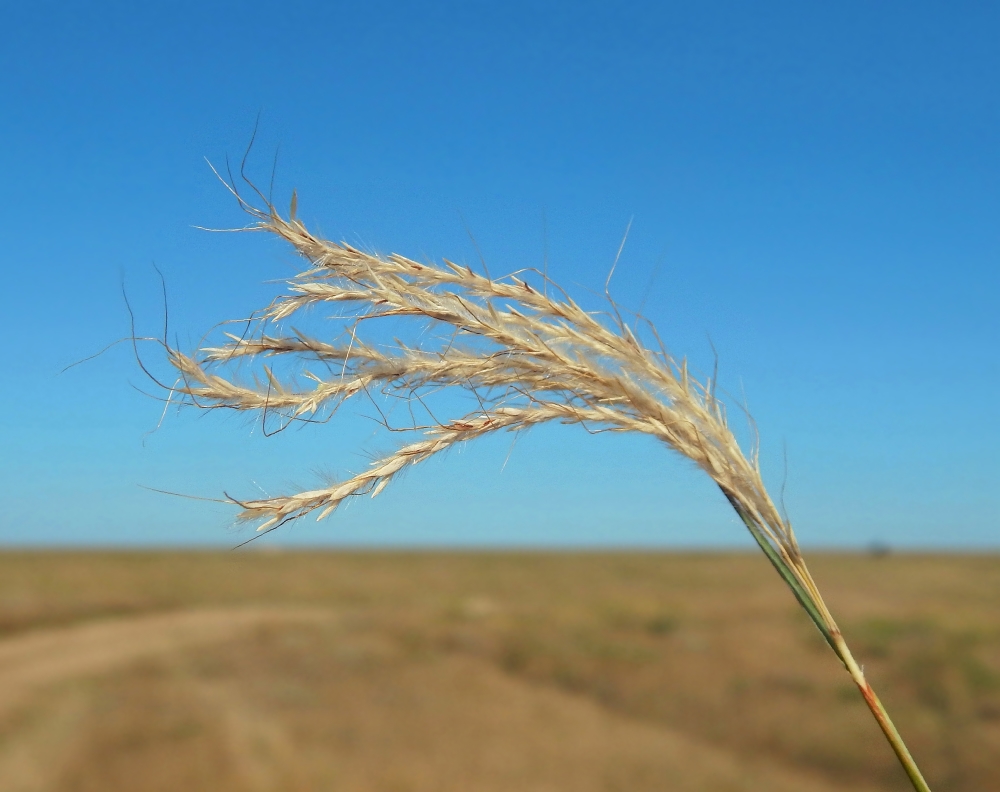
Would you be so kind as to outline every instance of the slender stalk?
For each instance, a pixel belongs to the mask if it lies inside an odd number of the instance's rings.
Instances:
[[[930,788],[887,712],[857,663],[840,631],[818,593],[812,594],[803,586],[797,574],[790,567],[747,513],[727,493],[727,498],[769,560],[792,591],[799,603],[807,613],[826,641],[845,666],[911,782],[916,792],[931,792]],[[799,573],[809,574],[802,560]]]
[[[835,650],[847,669],[884,734],[915,789],[919,792],[930,792],[930,788],[902,738],[875,692],[865,678],[842,636],[838,631],[835,635],[836,646]]]

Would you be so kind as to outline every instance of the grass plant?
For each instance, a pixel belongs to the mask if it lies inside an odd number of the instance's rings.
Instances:
[[[366,494],[376,496],[405,469],[459,444],[497,431],[519,432],[548,421],[583,425],[594,431],[639,432],[651,435],[699,467],[713,480],[850,675],[917,791],[930,790],[899,734],[848,647],[805,562],[790,522],[778,511],[763,482],[756,449],[744,454],[730,426],[713,378],[702,381],[692,376],[685,360],[671,356],[648,323],[640,334],[608,296],[608,310],[598,315],[585,310],[540,272],[527,269],[499,279],[446,260],[439,266],[396,255],[381,256],[316,236],[298,219],[295,194],[286,217],[258,190],[252,203],[231,180],[226,184],[253,221],[244,231],[268,233],[286,241],[308,265],[287,283],[289,289],[218,345],[204,345],[190,355],[164,342],[168,359],[178,375],[167,398],[203,408],[259,412],[290,422],[323,420],[350,396],[378,392],[411,405],[442,389],[459,390],[475,398],[472,412],[405,428],[420,436],[351,477],[311,490],[251,500],[228,499],[240,507],[239,518],[266,532],[311,513],[325,518],[347,499]],[[285,327],[309,309],[334,304],[348,311],[331,341]],[[420,343],[366,341],[372,323],[413,320],[438,331]],[[290,373],[295,367],[310,385],[302,387]],[[258,373],[249,383],[240,373],[248,366]]]

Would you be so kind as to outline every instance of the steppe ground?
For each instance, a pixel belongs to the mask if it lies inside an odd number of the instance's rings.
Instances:
[[[215,553],[0,553],[0,789],[10,792],[301,790],[372,792],[760,790],[819,792],[907,789],[905,779],[850,681],[763,558],[752,554],[355,552],[255,552]],[[818,555],[811,560],[814,573],[843,629],[935,789],[957,792],[1000,788],[1000,556]]]

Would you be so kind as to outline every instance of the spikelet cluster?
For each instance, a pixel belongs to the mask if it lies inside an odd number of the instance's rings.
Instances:
[[[742,453],[711,381],[701,382],[689,375],[685,361],[673,359],[663,348],[649,349],[614,308],[606,314],[591,314],[550,283],[534,287],[517,275],[496,279],[446,260],[440,267],[396,255],[380,256],[317,237],[291,212],[286,219],[271,206],[265,212],[249,208],[255,222],[247,229],[270,233],[286,241],[307,264],[301,273],[287,282],[287,292],[258,314],[252,334],[227,334],[227,344],[203,347],[190,355],[169,347],[167,357],[179,376],[172,395],[199,406],[282,413],[290,419],[312,419],[354,395],[375,389],[411,398],[425,388],[455,387],[476,394],[477,411],[416,430],[423,435],[353,477],[320,489],[244,502],[241,518],[258,522],[261,530],[315,511],[321,519],[352,495],[379,492],[401,471],[459,443],[502,430],[522,430],[543,422],[583,423],[593,428],[650,434],[700,467],[780,547],[795,548],[794,536],[767,494],[755,456]],[[363,333],[369,322],[401,316],[447,328],[431,348],[395,342],[390,348],[366,342]],[[329,303],[348,304],[355,319],[334,334],[341,339],[332,343],[294,330],[284,335],[275,331],[306,309]],[[300,388],[281,381],[266,359],[280,356],[300,358],[310,386]],[[260,362],[263,376],[250,386],[237,377],[233,362]],[[324,377],[308,371],[308,361],[323,361]]]

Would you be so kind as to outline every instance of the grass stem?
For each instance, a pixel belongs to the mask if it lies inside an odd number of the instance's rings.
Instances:
[[[835,622],[813,586],[813,594],[798,577],[802,574],[809,574],[804,562],[800,560],[800,569],[797,573],[768,540],[766,536],[749,515],[727,494],[727,498],[749,531],[773,566],[792,591],[801,606],[805,610],[828,644],[837,655],[851,676],[906,773],[916,792],[930,792],[930,788],[883,705],[866,679]]]

